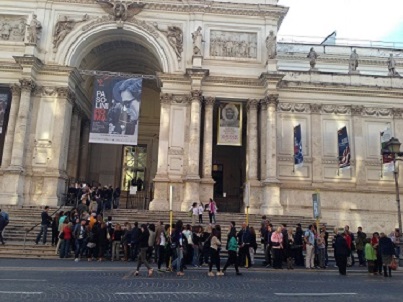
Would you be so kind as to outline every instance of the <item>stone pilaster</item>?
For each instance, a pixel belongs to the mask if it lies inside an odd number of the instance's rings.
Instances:
[[[14,136],[20,103],[21,93],[21,88],[19,84],[14,84],[11,86],[12,96],[11,105],[8,124],[7,129],[5,140],[4,147],[2,162],[2,169],[6,169],[10,166],[11,162],[13,142],[14,140]]]
[[[69,178],[76,178],[77,175],[74,173],[75,169],[76,162],[75,161],[75,150],[78,143],[76,141],[77,137],[77,133],[81,132],[80,131],[78,127],[79,115],[79,113],[77,107],[74,107],[72,116],[71,121],[71,125],[69,139],[69,146],[67,164],[67,174]]]
[[[200,151],[200,125],[201,107],[202,95],[201,91],[197,90],[193,90],[191,93],[191,106],[190,129],[189,149],[188,164],[188,169],[187,174],[185,180],[186,181],[185,186],[184,199],[181,206],[181,211],[186,211],[190,208],[191,204],[195,202],[199,203],[200,199],[199,193],[200,177],[199,173]]]
[[[83,123],[82,130],[81,143],[82,145],[79,150],[79,160],[78,175],[80,180],[87,180],[88,175],[89,157],[89,142],[90,126],[90,122],[89,120],[86,120],[82,121],[82,125]]]
[[[355,149],[356,175],[356,187],[365,186],[366,182],[365,157],[366,159],[365,152],[365,144],[366,146],[363,130],[363,126],[362,115],[364,107],[362,106],[352,106],[351,111],[352,117],[353,131],[354,135],[353,136]]]
[[[263,182],[264,187],[263,194],[263,204],[260,211],[267,214],[283,214],[283,209],[280,202],[280,191],[279,182],[277,178],[277,107],[279,102],[278,98],[278,94],[269,94],[264,100],[267,106],[266,123],[266,178]]]
[[[150,210],[169,210],[169,189],[168,182],[169,184],[168,173],[168,157],[169,139],[170,117],[170,109],[171,103],[173,99],[173,95],[169,94],[162,94],[160,99],[161,103],[160,116],[159,142],[158,149],[158,160],[157,171],[156,175],[154,179],[154,198],[150,204],[149,207]]]
[[[203,156],[203,163],[202,176],[200,188],[200,198],[203,203],[208,202],[209,198],[212,198],[214,193],[214,181],[212,178],[212,164],[213,142],[213,111],[214,107],[215,99],[214,97],[206,97],[204,100],[205,105],[204,126],[204,133]]]
[[[261,157],[260,164],[260,179],[262,180],[266,179],[266,137],[267,127],[266,123],[267,109],[267,105],[265,101],[261,99],[260,104],[261,108],[260,113],[260,130],[261,128],[260,137],[260,159]]]
[[[312,147],[311,149],[313,162],[312,163],[312,179],[313,183],[319,183],[323,182],[323,168],[322,164],[323,148],[321,120],[321,104],[311,104],[311,135]]]

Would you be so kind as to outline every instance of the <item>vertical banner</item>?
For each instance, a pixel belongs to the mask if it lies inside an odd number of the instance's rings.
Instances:
[[[338,137],[338,165],[339,169],[349,169],[351,166],[351,155],[349,143],[349,140],[346,126],[340,129],[339,129],[337,133]]]
[[[242,104],[238,103],[222,102],[219,107],[219,118],[217,144],[219,145],[238,146],[242,146]]]
[[[89,143],[115,144],[130,145],[137,145],[138,137],[138,128],[142,91],[142,78],[130,78],[114,77],[105,75],[103,76],[97,76],[94,80],[93,105],[90,136]]]
[[[300,124],[294,127],[294,167],[299,168],[303,166],[303,159],[302,140],[301,130],[301,126]]]
[[[5,129],[5,118],[8,106],[9,100],[9,94],[7,93],[0,93],[0,134],[4,134],[3,133]]]
[[[380,133],[381,152],[382,160],[382,164],[383,172],[393,172],[394,170],[393,157],[387,154],[385,155],[383,154],[383,150],[389,151],[387,149],[387,144],[390,140],[392,137],[391,129],[387,128],[386,130]]]

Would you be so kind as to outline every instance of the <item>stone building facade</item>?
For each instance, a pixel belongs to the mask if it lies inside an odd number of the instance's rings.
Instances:
[[[353,226],[362,225],[370,229],[396,226],[396,214],[393,175],[385,173],[381,176],[379,134],[389,124],[394,136],[403,140],[403,120],[402,111],[403,81],[398,75],[388,73],[387,62],[390,53],[394,54],[397,72],[403,63],[403,51],[398,49],[342,45],[326,45],[277,42],[276,35],[289,8],[276,5],[278,0],[227,0],[213,1],[189,0],[100,1],[86,0],[20,0],[17,8],[14,1],[5,0],[0,3],[0,95],[8,100],[0,140],[2,155],[0,174],[0,204],[21,205],[58,205],[65,193],[68,179],[79,179],[117,186],[122,185],[124,162],[124,146],[88,144],[91,110],[92,74],[96,71],[156,75],[157,81],[145,81],[138,142],[146,151],[144,179],[153,195],[150,210],[168,209],[169,186],[174,185],[174,210],[187,210],[194,201],[206,202],[213,196],[225,207],[236,204],[241,212],[249,203],[250,213],[312,215],[312,193],[319,189],[321,195],[323,219],[333,224],[348,223]],[[240,103],[243,109],[242,122],[242,146],[217,146],[218,106],[225,101]],[[337,129],[347,126],[351,142],[352,168],[337,174]],[[305,159],[303,168],[293,170],[293,126],[301,124]],[[354,72],[348,69],[353,48],[359,56],[358,67]],[[313,69],[307,56],[312,46],[318,55]]]

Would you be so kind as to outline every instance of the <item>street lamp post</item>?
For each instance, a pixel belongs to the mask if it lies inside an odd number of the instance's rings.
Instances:
[[[393,137],[387,142],[386,147],[387,149],[382,151],[383,155],[388,155],[389,158],[393,160],[394,174],[395,185],[396,197],[397,206],[398,218],[398,222],[400,233],[402,230],[402,221],[401,214],[400,197],[398,179],[399,173],[398,168],[396,165],[396,161],[399,160],[403,160],[398,158],[403,156],[403,152],[400,152],[400,148],[401,144],[399,140]]]

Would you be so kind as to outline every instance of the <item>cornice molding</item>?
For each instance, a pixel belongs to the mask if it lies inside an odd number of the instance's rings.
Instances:
[[[279,103],[278,110],[280,112],[299,113],[310,113],[311,111],[310,104],[291,103],[281,103],[283,102]]]

